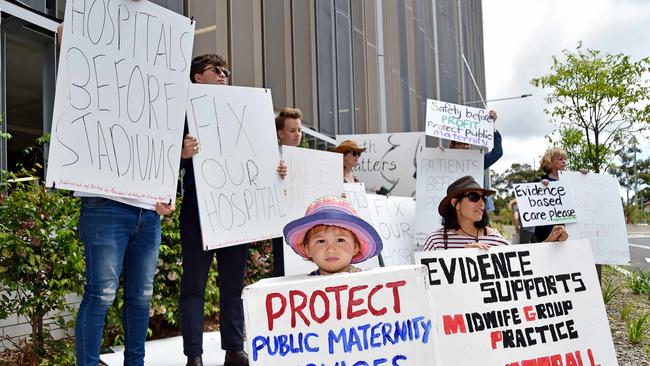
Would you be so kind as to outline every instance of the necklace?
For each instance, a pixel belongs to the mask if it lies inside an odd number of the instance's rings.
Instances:
[[[465,234],[471,237],[474,237],[475,241],[476,242],[478,243],[479,242],[478,238],[478,234],[479,230],[477,228],[477,231],[475,235],[470,234],[461,228],[459,228],[461,232],[462,231]]]

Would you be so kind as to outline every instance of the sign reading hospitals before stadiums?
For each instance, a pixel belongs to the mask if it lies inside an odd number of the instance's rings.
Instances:
[[[279,176],[276,170],[280,159],[274,126],[271,94],[268,89],[202,84],[190,84],[187,106],[187,119],[190,132],[199,141],[200,151],[192,158],[201,227],[202,241],[205,249],[213,249],[282,236],[281,231],[287,215],[285,198]]]
[[[488,118],[488,110],[470,107],[429,99],[427,99],[426,112],[426,134],[434,137],[461,142],[484,147],[492,149],[494,142],[494,128],[493,121]]]
[[[46,186],[115,197],[132,198],[151,203],[175,201],[190,67],[194,35],[194,21],[147,1],[116,0],[112,1],[67,1],[58,69],[46,182]]]
[[[434,327],[440,365],[467,366],[614,366],[618,364],[589,240],[574,240],[566,242],[493,247],[488,250],[470,249],[416,252],[416,263],[425,265],[435,314]]]
[[[354,273],[344,273],[322,276],[298,276],[264,279],[245,288],[242,294],[246,328],[246,347],[251,365],[268,366],[279,365],[290,366],[418,366],[435,365],[433,317],[433,306],[427,292],[429,286],[425,279],[425,267],[411,265],[407,266],[380,268]]]

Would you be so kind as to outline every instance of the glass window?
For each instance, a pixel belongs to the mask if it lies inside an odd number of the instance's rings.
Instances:
[[[316,25],[317,55],[318,105],[319,127],[319,131],[325,134],[332,136],[337,133],[336,129],[338,113],[336,102],[336,88],[337,82],[335,68],[335,57],[336,51],[334,45],[334,10],[331,3],[327,1],[316,1]]]

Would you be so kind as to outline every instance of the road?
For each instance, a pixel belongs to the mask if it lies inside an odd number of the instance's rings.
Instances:
[[[645,236],[638,236],[628,238],[630,253],[631,264],[633,267],[645,269],[650,269],[650,234]]]

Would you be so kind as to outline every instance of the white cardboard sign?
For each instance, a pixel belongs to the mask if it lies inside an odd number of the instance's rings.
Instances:
[[[437,148],[426,148],[422,153],[418,164],[417,179],[416,210],[415,223],[416,241],[419,246],[423,245],[427,235],[441,226],[441,218],[438,212],[438,206],[441,200],[446,196],[448,186],[456,180],[469,174],[482,186],[483,178],[483,155],[477,150],[447,149],[443,151]]]
[[[425,132],[406,132],[404,133],[378,134],[337,135],[338,142],[348,139],[356,141],[359,146],[367,148],[359,159],[359,163],[353,170],[354,175],[368,187],[374,191],[382,187],[386,189],[390,195],[413,197],[416,189],[416,179],[415,174],[417,162],[417,157],[425,145]]]
[[[494,140],[494,130],[493,121],[488,118],[488,110],[470,107],[429,99],[427,99],[426,114],[426,134],[431,136],[470,144],[484,147],[493,148]]]
[[[137,199],[151,203],[175,200],[190,66],[194,35],[194,21],[147,1],[116,0],[105,2],[89,2],[85,7],[77,1],[68,1],[65,10],[65,23],[60,55],[46,181],[47,186],[104,195]]]
[[[402,266],[326,276],[299,276],[265,279],[244,288],[243,297],[247,339],[246,345],[251,365],[269,366],[276,365],[308,366],[335,365],[390,365],[411,366],[434,365],[435,356],[433,343],[432,304],[427,294],[424,266]]]
[[[192,158],[194,168],[203,244],[207,250],[281,236],[281,231],[287,215],[286,203],[277,169],[280,158],[276,140],[273,119],[271,93],[268,89],[200,84],[192,84],[189,89],[189,98],[187,104],[187,119],[190,133],[198,139],[201,151]]]
[[[569,223],[577,221],[575,203],[573,197],[573,191],[567,189],[563,182],[558,181],[554,181],[545,186],[541,182],[537,183],[528,183],[518,184],[514,186],[514,192],[521,218],[522,226],[529,227],[544,225],[552,225]]]
[[[436,337],[441,365],[527,366],[532,365],[556,365],[613,366],[618,365],[589,242],[585,239],[557,244],[535,244],[495,247],[486,252],[478,249],[464,249],[416,253],[416,262],[428,267],[427,275],[434,303]]]
[[[308,205],[317,198],[328,195],[340,196],[343,191],[343,169],[342,154],[287,146],[282,146],[282,158],[287,166],[287,176],[283,179],[282,186],[286,195],[288,213],[282,227],[289,222],[304,216]],[[285,275],[308,273],[316,268],[313,263],[302,258],[284,243],[283,253]]]
[[[410,197],[396,197],[392,196],[388,197],[380,195],[371,194],[367,194],[368,204],[373,226],[378,232],[382,238],[383,244],[382,257],[386,266],[392,266],[414,264],[413,254],[416,249],[415,234],[415,200]]]
[[[560,181],[571,191],[575,201],[577,213],[579,220],[566,226],[571,239],[589,239],[592,245],[593,256],[597,264],[629,264],[630,258],[626,226],[620,193],[619,183],[615,177],[608,175],[589,173],[585,175],[579,172],[560,172]]]

